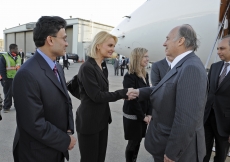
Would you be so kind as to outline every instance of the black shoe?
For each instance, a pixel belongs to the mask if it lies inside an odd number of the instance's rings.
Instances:
[[[1,111],[0,113],[0,120],[2,120]]]

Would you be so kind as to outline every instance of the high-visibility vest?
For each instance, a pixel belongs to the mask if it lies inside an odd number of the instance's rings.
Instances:
[[[16,74],[16,71],[20,68],[21,64],[21,57],[18,55],[15,61],[12,57],[13,56],[11,56],[7,53],[2,55],[3,56],[4,56],[6,63],[6,70],[7,78],[14,78]]]

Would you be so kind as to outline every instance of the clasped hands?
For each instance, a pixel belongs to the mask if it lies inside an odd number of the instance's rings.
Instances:
[[[137,98],[139,95],[139,89],[128,88],[128,92],[125,94],[128,96],[128,100],[132,100]]]

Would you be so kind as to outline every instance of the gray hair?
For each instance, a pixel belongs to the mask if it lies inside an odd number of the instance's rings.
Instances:
[[[177,40],[182,37],[186,38],[185,39],[184,45],[186,49],[193,49],[191,50],[196,51],[198,49],[198,45],[199,39],[198,41],[197,36],[191,25],[187,24],[180,26],[178,30],[177,36],[176,36],[175,40]]]

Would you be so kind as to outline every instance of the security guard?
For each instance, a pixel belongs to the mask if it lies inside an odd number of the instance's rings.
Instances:
[[[15,76],[18,69],[20,68],[21,64],[21,58],[18,54],[18,46],[15,44],[10,44],[9,49],[11,51],[7,53],[2,55],[2,56],[0,59],[0,71],[1,79],[2,77],[1,83],[3,87],[4,97],[5,97],[4,102],[3,108],[5,113],[9,112],[10,109],[12,105],[12,83],[13,79]]]

